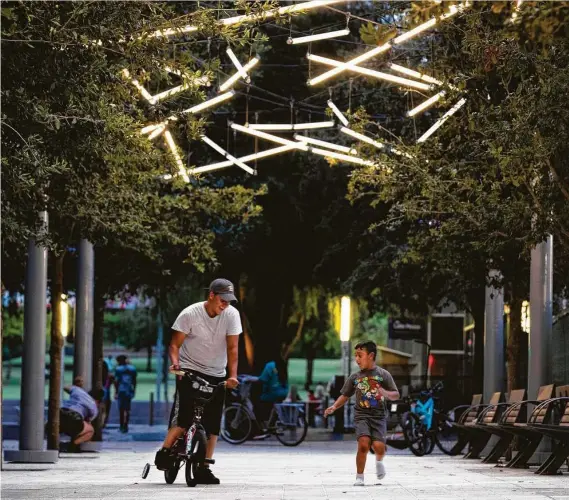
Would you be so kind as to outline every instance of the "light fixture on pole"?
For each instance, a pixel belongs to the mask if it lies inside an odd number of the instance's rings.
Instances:
[[[67,301],[67,297],[65,294],[61,294],[60,304],[59,331],[62,337],[61,364],[60,385],[61,397],[61,401],[63,401],[65,383],[64,379],[65,369],[65,347],[66,337],[68,336],[69,328],[69,305]]]
[[[431,127],[417,140],[417,143],[423,143],[437,130],[454,114],[466,103],[466,99],[462,98],[448,111]]]
[[[300,37],[294,38],[289,38],[287,41],[288,44],[298,44],[307,43],[320,40],[327,39],[349,35],[350,31],[347,27],[346,29],[334,31],[318,34]]]

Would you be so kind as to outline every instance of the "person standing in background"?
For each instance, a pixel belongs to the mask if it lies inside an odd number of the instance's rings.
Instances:
[[[128,363],[126,355],[119,355],[117,358],[118,365],[115,371],[115,388],[116,390],[115,397],[118,401],[120,424],[120,431],[124,433],[128,432],[129,421],[131,406],[131,402],[135,394],[137,374],[136,369],[133,365]]]

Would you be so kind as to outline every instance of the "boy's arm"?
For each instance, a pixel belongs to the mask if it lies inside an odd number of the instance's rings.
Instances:
[[[345,403],[350,399],[344,395],[340,395],[336,400],[333,405],[326,409],[324,413],[325,416],[328,416],[333,413],[337,410],[345,405]]]
[[[380,387],[380,392],[385,399],[392,400],[396,400],[400,399],[400,395],[395,383],[391,374],[387,373],[384,379],[384,387]]]

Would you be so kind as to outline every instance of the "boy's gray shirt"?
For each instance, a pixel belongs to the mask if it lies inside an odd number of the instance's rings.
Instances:
[[[388,391],[396,391],[397,388],[391,374],[384,369],[377,366],[369,370],[362,370],[351,375],[346,381],[341,390],[341,394],[349,398],[355,394],[356,398],[354,417],[355,419],[369,417],[380,418],[382,419],[386,417],[386,408],[384,399],[381,395],[379,389],[381,387]]]

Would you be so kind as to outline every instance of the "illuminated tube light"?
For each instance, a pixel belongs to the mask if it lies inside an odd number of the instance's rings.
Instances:
[[[446,113],[430,128],[417,140],[417,143],[422,143],[426,141],[435,131],[443,125],[446,120],[454,114],[466,103],[466,99],[464,98],[460,100]]]
[[[163,133],[166,129],[166,125],[162,124],[157,127],[154,130],[148,137],[149,140],[151,140]]]
[[[384,148],[384,144],[383,144],[372,139],[364,135],[345,127],[341,127],[340,131],[344,133],[360,140],[374,146],[379,149],[380,149]]]
[[[333,112],[343,125],[347,126],[349,125],[349,121],[348,120],[345,116],[337,107],[333,102],[332,100],[328,100],[327,102],[328,106],[332,109]]]
[[[242,75],[238,71],[227,80],[227,81],[220,86],[220,91],[225,91],[232,87],[239,79]],[[259,61],[259,60],[256,56],[243,67],[244,71],[248,71],[254,67]]]
[[[445,91],[441,91],[414,108],[407,112],[407,116],[411,117],[416,115],[427,109],[441,99],[445,95]]]
[[[516,3],[516,5],[512,14],[511,19],[512,21],[516,19],[518,16],[518,12],[523,2],[523,0],[517,0]]]
[[[131,83],[138,89],[141,94],[148,102],[152,103],[152,95],[139,83],[137,79],[132,78],[129,71],[127,69],[123,69],[122,73],[126,78],[130,79]]]
[[[280,15],[288,14],[304,10],[308,10],[328,5],[345,2],[348,0],[315,0],[289,6],[283,7],[276,9],[269,10],[260,14],[255,14],[243,15],[222,19],[218,21],[220,25],[228,26],[243,23],[249,21],[256,21]],[[197,31],[197,27],[190,25],[178,28],[171,28],[164,30],[158,30],[148,36],[155,37],[170,36],[183,33]]]
[[[375,48],[345,63],[341,63],[338,67],[328,71],[308,81],[308,85],[316,85],[346,70],[350,67],[366,61],[392,48],[390,42],[383,45]]]
[[[368,60],[390,49],[395,45],[402,43],[437,24],[437,18],[434,18],[403,34],[391,41],[362,54],[351,60],[308,81],[308,85],[316,85],[348,69],[350,65],[356,65]],[[458,7],[453,5],[446,14],[441,17],[441,19],[447,19],[467,8],[467,3]]]
[[[330,128],[335,126],[334,121],[325,121],[323,122],[311,122],[307,123],[287,124],[250,124],[248,127],[257,130],[286,130],[290,131],[299,130],[315,129],[324,128]]]
[[[293,38],[289,38],[287,41],[288,44],[298,44],[307,43],[319,40],[332,38],[349,35],[351,30],[347,29],[340,30],[308,36]]]
[[[195,78],[191,83],[186,83],[172,88],[168,90],[162,92],[151,97],[151,103],[155,104],[159,101],[169,97],[185,90],[193,86],[209,86],[210,82],[207,77]]]
[[[418,82],[390,74],[364,68],[351,64],[347,64],[347,69],[351,71],[381,79],[395,83],[408,87],[416,88],[422,90],[430,90],[431,86],[421,82]],[[346,66],[346,63],[320,56],[309,54],[308,59],[325,64],[338,67]]]
[[[201,137],[202,141],[210,146],[226,158],[244,170],[251,175],[255,175],[255,171],[250,167],[241,161],[230,154],[213,141],[203,134]]]
[[[403,152],[391,146],[390,151],[391,152],[397,155],[407,157],[405,158],[413,159],[414,157],[414,156],[408,153]]]
[[[303,151],[307,151],[310,149],[304,144],[286,139],[254,129],[250,127],[246,127],[238,124],[232,123],[231,126],[234,130],[237,130],[247,134],[255,136],[280,144],[294,147],[294,149],[299,149]]]
[[[369,166],[376,166],[373,162],[362,159],[354,156],[350,156],[318,148],[312,148],[312,147],[308,150],[311,152],[325,157],[329,157],[341,160],[346,162],[351,163],[359,164]]]
[[[442,85],[442,82],[428,75],[423,74],[417,71],[392,63],[389,67],[394,71],[419,79],[432,84],[438,85]]]
[[[151,132],[157,128],[162,126],[165,124],[161,123],[158,123],[160,124],[155,124],[146,126],[139,132],[143,135],[144,135]]]
[[[357,154],[356,150],[352,148],[312,138],[304,136],[298,134],[294,134],[294,139],[304,143],[312,144],[347,153],[353,154]]]
[[[196,113],[222,102],[231,98],[235,95],[235,92],[231,91],[220,95],[195,106],[186,110],[182,111],[182,113]]]
[[[281,146],[246,156],[238,158],[238,160],[244,162],[261,159],[270,156],[296,149],[296,145],[289,145],[285,146]],[[228,167],[234,165],[233,161],[227,160],[229,161],[220,162],[200,167],[195,168],[190,170],[190,173],[201,173],[220,169]]]
[[[343,342],[347,342],[350,340],[351,320],[351,302],[350,297],[346,296],[341,297],[340,320],[340,340]]]
[[[182,176],[182,177],[187,184],[190,180],[186,170],[183,162],[179,154],[175,143],[170,131],[166,130],[164,134],[165,139],[170,149],[178,167],[178,175]]]
[[[242,65],[233,52],[229,47],[226,51],[240,76],[243,78],[246,83],[250,83],[250,78],[249,76]]]

